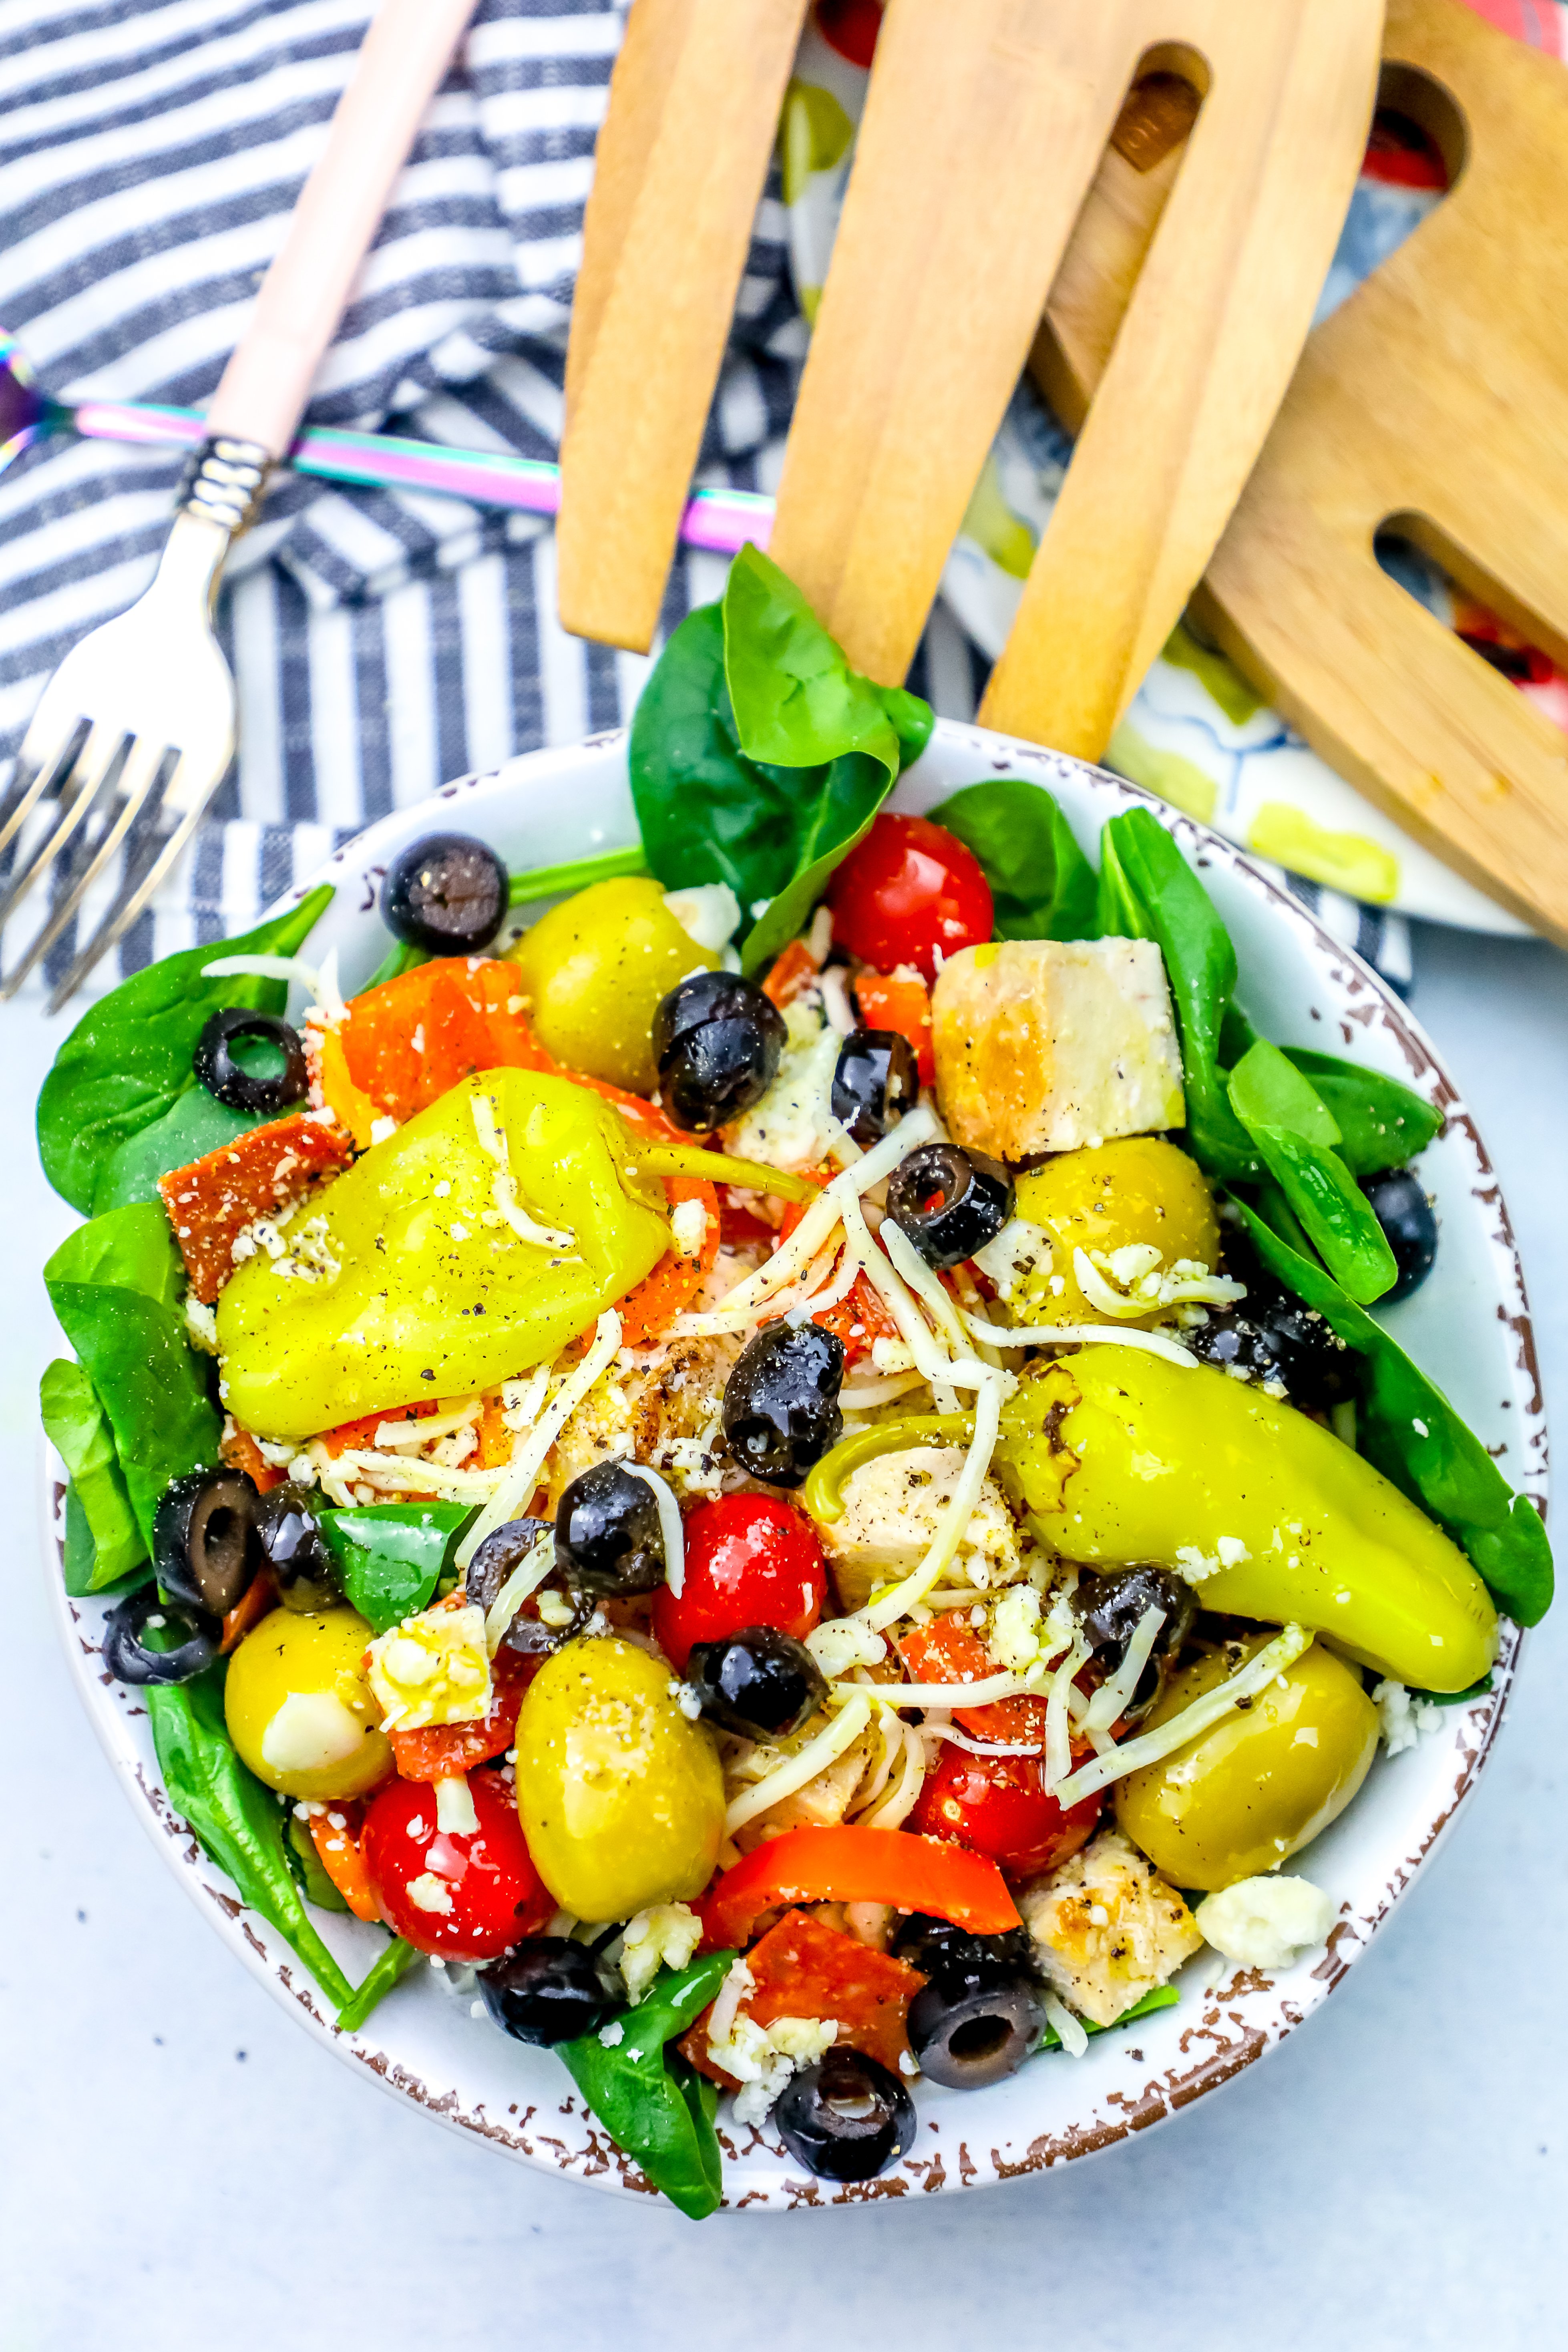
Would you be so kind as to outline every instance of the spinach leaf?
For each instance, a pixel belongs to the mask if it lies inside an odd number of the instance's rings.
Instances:
[[[40,1382],[40,1410],[45,1432],[66,1464],[82,1526],[91,1546],[85,1582],[70,1580],[82,1570],[81,1545],[68,1549],[66,1589],[77,1598],[116,1582],[147,1558],[147,1546],[134,1515],[104,1411],[86,1372],[78,1363],[58,1359],[47,1367]]]
[[[336,2022],[341,2031],[356,2032],[383,1998],[421,1957],[417,1948],[395,1936],[347,2002],[339,2007]]]
[[[1356,1177],[1374,1174],[1406,1164],[1428,1146],[1442,1130],[1444,1115],[1414,1091],[1384,1074],[1310,1049],[1286,1047],[1285,1057],[1310,1079],[1341,1130],[1340,1154]]]
[[[325,1871],[307,1822],[297,1818],[290,1808],[285,1810],[284,1857],[301,1895],[317,1908],[346,1915],[349,1906]]]
[[[1318,1313],[1365,1364],[1365,1387],[1358,1410],[1358,1448],[1391,1482],[1431,1516],[1466,1553],[1500,1607],[1526,1627],[1539,1622],[1550,1606],[1553,1587],[1552,1554],[1544,1526],[1528,1498],[1511,1490],[1485,1448],[1442,1394],[1390,1336],[1321,1268],[1292,1249],[1241,1202],[1237,1203],[1263,1266]]]
[[[1231,1181],[1261,1173],[1258,1154],[1233,1109],[1225,1088],[1221,1046],[1223,1025],[1237,981],[1235,949],[1203,886],[1161,824],[1146,810],[1133,809],[1110,821],[1102,834],[1098,927],[1101,936],[1152,939],[1161,947],[1180,1032],[1190,1148],[1207,1173]]]
[[[340,2010],[352,2000],[354,1990],[307,1916],[284,1852],[285,1811],[279,1801],[240,1761],[227,1733],[223,1706],[224,1662],[220,1661],[190,1682],[176,1685],[148,1685],[145,1695],[160,1771],[172,1807],[185,1819],[205,1853],[232,1880],[241,1901],[276,1927]]]
[[[82,1226],[68,1237],[46,1265],[45,1279],[55,1312],[104,1411],[137,1524],[149,1549],[157,1503],[171,1477],[216,1460],[222,1420],[209,1397],[205,1370],[186,1340],[180,1306],[184,1274],[163,1206],[144,1203],[116,1210]]]
[[[1173,1986],[1168,1984],[1153,1988],[1142,1997],[1109,2026],[1103,2026],[1087,2019],[1081,2020],[1087,2033],[1092,2035],[1127,2026],[1150,2014],[1179,2003],[1180,1995]],[[1062,2048],[1061,2037],[1055,2027],[1047,2025],[1038,2045],[1041,2052]]]
[[[123,1206],[160,1200],[156,1179],[217,1150],[276,1114],[241,1112],[223,1104],[200,1086],[193,1086],[150,1126],[128,1137],[100,1167],[93,1193],[92,1213],[96,1216]]]
[[[869,824],[898,772],[924,748],[933,719],[927,705],[900,689],[881,688],[850,670],[839,650],[777,567],[750,546],[734,560],[723,604],[695,611],[673,634],[638,702],[629,746],[631,783],[647,865],[668,889],[725,881],[754,921],[741,954],[747,972],[763,968],[805,925],[836,866]]]
[[[996,935],[1005,939],[1080,940],[1096,936],[1098,877],[1050,793],[1018,778],[1003,777],[964,788],[930,811],[931,818],[965,844],[978,859],[993,892]]]
[[[1279,1048],[1259,1038],[1230,1074],[1227,1089],[1232,1106],[1308,1236],[1340,1285],[1360,1304],[1368,1305],[1393,1287],[1399,1269],[1368,1200],[1336,1150],[1342,1132],[1310,1080]]]
[[[91,1211],[100,1170],[126,1139],[153,1124],[195,1084],[191,1060],[201,1030],[213,1011],[234,1005],[281,1013],[287,996],[284,982],[245,976],[206,980],[204,966],[226,954],[296,953],[333,894],[324,885],[287,913],[233,940],[197,947],[163,959],[137,972],[89,1010],[62,1046],[39,1093],[37,1139],[45,1172],[53,1188],[85,1215]]]
[[[645,874],[648,870],[647,857],[641,845],[603,851],[552,866],[510,875],[509,902],[513,908],[589,887],[604,880]],[[418,950],[407,950],[403,953],[417,957]]]
[[[599,2119],[616,2146],[637,2161],[652,2182],[689,2218],[702,2219],[721,2202],[721,2166],[710,2106],[701,2092],[688,2089],[683,2061],[667,2055],[666,2045],[679,2036],[716,1995],[735,1955],[724,1951],[698,1958],[678,1973],[664,1968],[640,2003],[622,2015],[620,2039],[611,2048],[595,2033],[558,2045],[561,2055],[591,2112]]]
[[[427,1605],[458,1534],[474,1515],[471,1507],[451,1502],[331,1509],[320,1514],[320,1523],[342,1581],[345,1597],[379,1635]]]

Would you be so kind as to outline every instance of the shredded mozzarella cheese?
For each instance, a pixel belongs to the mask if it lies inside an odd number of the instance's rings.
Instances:
[[[486,1647],[493,1659],[520,1608],[552,1571],[555,1563],[553,1529],[543,1534],[501,1586],[485,1618]]]
[[[670,1486],[658,1473],[641,1464],[627,1460],[621,1465],[628,1475],[640,1480],[652,1489],[658,1514],[666,1566],[666,1581],[672,1594],[679,1599],[684,1588],[684,1547],[683,1526],[679,1503]]]
[[[871,1716],[870,1701],[859,1688],[822,1732],[762,1780],[741,1793],[729,1807],[725,1821],[725,1836],[732,1838],[740,1828],[804,1786],[852,1745],[867,1728]]]
[[[1163,1759],[1230,1712],[1240,1700],[1256,1696],[1304,1653],[1314,1638],[1310,1632],[1290,1624],[1233,1677],[1198,1698],[1166,1723],[1087,1762],[1053,1788],[1047,1766],[1047,1787],[1066,1810],[1129,1773]]]
[[[620,1348],[622,1327],[620,1317],[612,1307],[599,1316],[593,1345],[565,1381],[524,1443],[515,1453],[492,1496],[456,1549],[455,1564],[465,1570],[482,1540],[493,1530],[517,1516],[532,1496],[543,1463],[567,1421],[616,1357]]]

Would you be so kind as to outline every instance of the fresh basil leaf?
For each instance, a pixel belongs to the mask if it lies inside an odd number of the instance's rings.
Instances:
[[[301,1895],[317,1908],[346,1915],[350,1906],[325,1871],[307,1822],[297,1818],[290,1808],[285,1811],[284,1857]]]
[[[1355,1176],[1368,1176],[1406,1165],[1442,1132],[1444,1115],[1410,1088],[1383,1074],[1307,1048],[1285,1047],[1286,1058],[1309,1078],[1341,1130],[1340,1154]]]
[[[310,1971],[336,2008],[353,1999],[353,1989],[310,1923],[284,1853],[284,1807],[241,1763],[227,1733],[223,1706],[224,1660],[193,1679],[178,1685],[149,1685],[144,1693],[163,1783],[173,1809],[185,1819],[205,1852],[231,1879],[241,1900],[275,1927]]]
[[[1087,2033],[1092,2036],[1104,2032],[1118,2030],[1158,2011],[1179,2004],[1180,1995],[1174,1987],[1167,1984],[1154,1988],[1142,1997],[1109,2026],[1103,2026],[1087,2019],[1081,2020]],[[1062,2048],[1060,2034],[1054,2026],[1047,2026],[1038,2045],[1041,2052]]]
[[[716,1995],[735,1955],[727,1951],[700,1957],[679,1972],[663,1969],[640,2003],[622,2014],[620,2039],[608,2047],[597,2032],[558,2045],[561,2055],[587,2105],[618,2147],[636,2160],[655,2186],[690,2218],[702,2219],[721,2202],[721,2162],[710,2107],[700,2090],[694,2095],[686,2088],[683,2067],[666,2050]]]
[[[146,1559],[148,1547],[133,1512],[106,1415],[86,1371],[77,1363],[57,1359],[47,1367],[40,1382],[40,1410],[45,1432],[65,1463],[70,1477],[70,1489],[91,1549],[84,1560],[80,1539],[66,1553],[67,1591],[78,1598],[117,1582]]]
[[[1341,1130],[1310,1079],[1279,1048],[1259,1038],[1228,1076],[1230,1104],[1330,1272],[1356,1302],[1366,1306],[1385,1294],[1398,1279],[1397,1264],[1369,1202],[1337,1150]]]
[[[163,1207],[144,1202],[116,1210],[69,1234],[45,1267],[45,1280],[55,1312],[103,1408],[137,1523],[150,1549],[156,1505],[171,1477],[216,1461],[222,1421],[209,1396],[205,1370],[186,1340],[180,1306],[184,1272]]]
[[[1260,1174],[1259,1156],[1231,1107],[1224,1084],[1221,1039],[1237,974],[1234,947],[1205,889],[1162,824],[1145,809],[1133,809],[1111,820],[1102,831],[1099,928],[1100,936],[1153,939],[1162,950],[1181,1036],[1189,1148],[1207,1174],[1230,1181]]]
[[[963,789],[930,811],[931,817],[968,846],[979,862],[993,893],[996,935],[1005,939],[1080,940],[1096,936],[1098,877],[1053,797],[1042,788],[1017,778],[1002,777]]]
[[[473,1517],[473,1507],[454,1503],[437,1502],[324,1510],[319,1521],[342,1580],[346,1599],[379,1636],[428,1604],[458,1535]]]
[[[358,2031],[374,2008],[422,1956],[416,1947],[395,1936],[348,2000],[338,2009],[336,2021],[338,2028],[345,2032]]]
[[[1236,1203],[1265,1268],[1321,1315],[1340,1339],[1363,1359],[1366,1369],[1357,1423],[1359,1450],[1396,1486],[1433,1517],[1466,1553],[1500,1607],[1525,1627],[1539,1622],[1551,1604],[1554,1581],[1551,1549],[1542,1519],[1526,1496],[1513,1492],[1479,1441],[1439,1391],[1396,1343],[1323,1269],[1288,1246],[1244,1203]]]
[[[39,1094],[37,1139],[45,1172],[53,1188],[85,1215],[91,1212],[100,1171],[124,1141],[161,1118],[195,1083],[191,1060],[203,1026],[213,1012],[231,1005],[281,1013],[287,999],[285,982],[246,976],[205,980],[205,965],[226,954],[295,954],[333,895],[324,885],[290,910],[235,940],[210,943],[164,958],[137,972],[89,1010],[61,1048]]]
[[[242,1112],[222,1103],[199,1086],[193,1086],[150,1126],[127,1138],[100,1168],[91,1209],[94,1217],[124,1206],[162,1200],[157,1189],[158,1177],[186,1166],[229,1143],[276,1114]]]

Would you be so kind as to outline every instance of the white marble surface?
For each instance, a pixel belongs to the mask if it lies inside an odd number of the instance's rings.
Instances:
[[[1453,2347],[1548,2341],[1561,2321],[1562,2175],[1568,2129],[1562,1967],[1568,1917],[1559,1789],[1568,1610],[1536,1636],[1502,1746],[1457,1834],[1338,1997],[1276,2056],[1177,2121],[1084,2166],[978,2196],[783,2218],[716,2217],[699,2235],[676,2214],[527,2173],[331,2066],[229,1960],[143,1842],[71,1695],[45,1617],[33,1517],[36,1377],[57,1344],[37,1268],[72,1219],[36,1171],[27,1108],[53,1047],[35,1011],[0,1012],[6,1115],[0,1164],[0,1258],[8,1335],[0,1360],[0,1431],[9,1526],[0,1759],[0,2352],[163,2352],[211,2342],[235,2352],[367,2342],[471,2352],[517,2341],[693,2352],[747,2339],[779,2347],[886,2342],[905,2352],[1051,2336],[1101,2352],[1228,2352],[1228,2347]],[[1422,934],[1415,1005],[1468,1094],[1501,1171],[1529,1274],[1551,1404],[1568,1407],[1568,961],[1548,948]]]

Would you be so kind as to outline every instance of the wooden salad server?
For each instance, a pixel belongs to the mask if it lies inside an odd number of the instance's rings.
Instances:
[[[563,626],[582,635],[642,651],[651,643],[726,342],[807,0],[633,0],[599,137],[569,341],[557,547],[557,598]]]
[[[1065,0],[896,0],[879,40],[848,191],[790,440],[770,549],[859,667],[886,683],[901,679],[1126,93],[1138,73],[1164,68],[1191,82],[1203,100],[981,714],[987,724],[1095,759],[1202,573],[1269,426],[1301,348],[1353,187],[1373,106],[1383,11],[1374,0],[1100,0],[1090,8]]]

